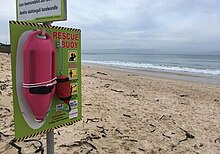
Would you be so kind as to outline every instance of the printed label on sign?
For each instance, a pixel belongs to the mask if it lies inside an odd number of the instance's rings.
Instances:
[[[78,117],[78,109],[74,109],[70,111],[69,114],[69,119],[75,118]]]
[[[64,108],[63,105],[64,104],[59,104],[57,105],[56,106],[56,111],[62,110]]]
[[[77,100],[71,100],[69,103],[69,104],[71,108],[71,109],[75,109],[78,108],[78,104]]]

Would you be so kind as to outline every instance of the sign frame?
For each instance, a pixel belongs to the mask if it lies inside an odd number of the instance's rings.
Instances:
[[[9,21],[10,28],[11,48],[12,76],[13,98],[14,117],[15,125],[15,141],[21,141],[28,138],[37,136],[38,135],[50,132],[55,129],[65,126],[71,125],[76,122],[80,121],[82,118],[82,105],[81,74],[81,30],[79,29],[70,28],[57,26],[47,26],[40,24],[18,21]],[[68,112],[60,110],[61,111],[57,112],[60,104],[61,104],[59,99],[55,95],[51,104],[52,112],[48,114],[44,124],[38,128],[31,128],[25,119],[23,114],[25,113],[20,110],[18,97],[16,84],[16,78],[17,76],[16,71],[16,66],[17,62],[16,61],[17,57],[19,39],[24,32],[31,30],[37,30],[35,29],[41,30],[45,30],[50,33],[53,38],[54,45],[59,42],[59,38],[54,37],[54,34],[59,32],[63,33],[67,33],[78,34],[78,45],[74,47],[65,47],[61,50],[57,48],[56,51],[57,55],[56,62],[57,63],[56,70],[56,74],[59,75],[59,71],[63,66],[63,74],[67,76],[69,68],[77,68],[77,79],[78,80],[74,79],[69,82],[77,85],[77,94],[72,95],[71,99],[72,103],[70,104],[72,112]],[[73,51],[77,50],[77,61],[69,61],[69,51]],[[64,53],[64,64],[62,64],[62,59],[60,62],[59,55],[61,51]],[[64,117],[59,119],[59,116],[55,117],[58,114]],[[61,38],[68,44],[67,39]],[[56,121],[57,117],[59,120]]]
[[[67,20],[67,0],[60,0],[61,6],[61,12],[60,12],[61,14],[60,15],[44,16],[45,17],[38,16],[40,17],[24,20],[20,20],[19,18],[19,14],[18,9],[19,11],[18,7],[19,9],[19,0],[16,0],[16,20],[21,21],[29,22],[38,23],[52,22],[55,21],[63,21]],[[31,0],[26,0],[29,1]],[[40,1],[42,0],[38,0]]]

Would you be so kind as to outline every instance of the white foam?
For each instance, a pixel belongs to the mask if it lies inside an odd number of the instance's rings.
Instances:
[[[144,69],[155,69],[167,71],[182,72],[197,73],[201,73],[215,75],[220,75],[220,70],[202,69],[193,68],[185,67],[168,66],[162,65],[156,65],[150,64],[138,63],[128,62],[110,61],[91,61],[85,60],[82,62],[87,63],[95,64],[106,65],[121,67],[124,67],[132,69],[139,69],[137,68]]]

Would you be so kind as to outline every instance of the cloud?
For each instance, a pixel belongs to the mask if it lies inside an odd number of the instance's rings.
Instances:
[[[10,0],[6,1],[0,1],[0,7],[1,5],[0,13],[1,17],[0,18],[0,22],[1,26],[0,31],[0,42],[7,43],[9,43],[9,20],[14,19],[15,19],[15,4],[14,0]]]
[[[16,4],[14,0],[10,0],[6,1],[1,1],[0,4],[1,8],[0,11],[1,17],[0,19],[8,20],[9,19],[15,18],[16,13],[15,15],[16,9]]]
[[[219,27],[220,23],[220,4],[218,0],[206,1],[208,0],[155,0],[104,0],[106,1],[95,0],[87,1],[84,0],[79,1],[68,1],[68,21],[54,22],[55,25],[82,28],[82,44],[83,49],[104,48],[152,48],[160,50],[171,50],[175,51],[184,50],[218,50],[220,47],[220,31]],[[7,23],[9,19],[15,17],[15,8],[14,1],[10,0],[10,5],[1,10],[1,17],[0,21],[3,27],[8,27]],[[0,29],[0,41],[3,41],[8,34],[6,28]],[[1,7],[5,2],[1,1],[0,3]]]

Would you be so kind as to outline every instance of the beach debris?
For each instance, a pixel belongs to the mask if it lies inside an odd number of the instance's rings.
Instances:
[[[202,147],[204,145],[201,143],[200,142],[199,147]]]
[[[116,131],[120,134],[123,134],[120,130],[116,128],[115,131]]]
[[[171,138],[171,137],[167,135],[166,135],[163,133],[162,135],[165,137],[169,138],[170,140]]]
[[[200,142],[198,146],[196,143],[193,147],[197,149],[198,149],[204,145],[201,143]]]
[[[39,153],[40,152],[42,154],[44,153],[43,143],[39,140],[35,139],[32,139],[28,140],[24,140],[24,142],[37,142],[40,143],[40,146],[37,146],[33,143],[29,146],[34,146],[35,150],[36,149],[34,153]],[[22,154],[21,150],[22,152],[22,147],[18,146],[15,142],[15,140],[11,140],[9,143],[9,145],[10,145],[17,149],[18,151],[17,150],[18,154]]]
[[[181,93],[180,97],[188,97],[190,95],[182,94]]]
[[[151,133],[155,132],[156,129],[154,129],[150,131]]]
[[[109,130],[104,128],[105,127],[99,126],[95,126],[100,129],[102,129],[98,132],[105,134],[106,135],[108,134],[105,132]]]
[[[101,137],[97,135],[90,133],[92,134],[87,134],[87,137],[83,139],[87,140],[92,141],[95,139],[101,139]]]
[[[89,119],[91,118],[87,118],[86,123],[90,122],[88,121],[95,122],[99,122],[99,118],[93,118]]]
[[[35,153],[39,153],[40,152],[42,154],[44,153],[43,143],[39,140],[35,139],[31,139],[27,140],[24,140],[24,142],[38,142],[40,145],[41,146],[37,146],[33,143],[30,145],[33,145],[36,150],[35,149]]]
[[[152,124],[148,124],[151,125],[149,126],[156,127],[156,126]]]
[[[7,84],[4,84],[0,85],[0,90],[2,90],[2,91],[6,89],[8,86]]]
[[[126,135],[122,135],[124,136],[118,136],[121,138],[130,138],[130,136]]]
[[[106,73],[98,72],[97,73],[97,74],[106,75],[108,75]]]
[[[158,119],[160,120],[164,119],[162,118],[166,116],[164,115],[163,115]]]
[[[153,129],[149,132],[153,133],[156,129],[156,126],[152,124],[149,124],[150,126],[154,128],[155,129]]]
[[[158,119],[159,121],[163,119],[164,120],[172,120],[173,124],[176,124],[175,119],[172,118],[172,115],[167,116],[169,115],[163,115]]]
[[[72,144],[68,145],[66,144],[62,144],[58,146],[61,147],[65,147],[69,148],[76,147],[84,145],[88,145],[93,149],[97,150],[97,147],[96,146],[89,142],[88,143],[88,138],[84,138],[84,139],[79,140],[81,141],[76,141]],[[91,153],[91,150],[90,151]]]
[[[10,127],[14,126],[14,122],[12,122],[9,127]]]
[[[91,103],[87,103],[87,104],[84,105],[86,106],[92,106],[92,104]]]
[[[125,141],[137,142],[138,142],[138,140],[132,139],[128,139]]]
[[[175,119],[172,119],[173,124],[176,124]]]
[[[0,132],[0,139],[3,137],[1,136],[8,137],[11,135],[7,135],[2,132]]]
[[[12,93],[10,92],[6,95],[10,97],[11,95],[12,97]]]
[[[146,150],[142,148],[138,148],[139,150],[145,152]]]
[[[5,107],[4,109],[10,113],[10,109],[9,109]]]
[[[195,137],[195,136],[191,134],[187,131],[183,129],[180,127],[180,128],[184,133],[185,131],[186,138],[179,141],[178,144],[180,144],[180,143],[189,139],[194,139]]]
[[[97,135],[91,133],[91,135],[90,133],[91,137],[90,135],[91,139],[101,139],[101,137]]]
[[[104,86],[105,88],[109,88],[110,84],[105,84]]]
[[[21,150],[22,148],[16,144],[15,144],[14,140],[12,140],[9,142],[9,146],[10,145],[17,149],[18,151],[17,150],[18,154],[22,154]]]
[[[174,144],[169,145],[171,146],[171,151],[173,151],[173,149],[177,146]]]
[[[134,74],[127,74],[127,76],[138,76],[140,75]]]
[[[119,92],[124,92],[121,90],[111,89],[112,91]]]
[[[96,146],[89,142],[86,143],[89,145],[94,149],[97,150]]]
[[[85,153],[88,154],[94,150],[92,149],[90,149],[90,150]]]
[[[220,138],[218,138],[213,141],[216,143],[220,143]]]
[[[98,78],[94,75],[96,74],[92,74],[90,75],[86,75],[84,76],[89,77]]]
[[[65,147],[70,148],[78,146],[79,146],[83,145],[78,143],[79,142],[75,143],[75,142],[72,144],[68,145],[66,144],[62,144],[58,146],[61,147]]]
[[[138,94],[127,94],[123,96],[130,96],[136,98],[138,98]]]
[[[215,102],[219,102],[219,100],[218,99],[214,99]]]
[[[131,116],[126,114],[123,114],[123,116],[130,118],[131,118]]]

